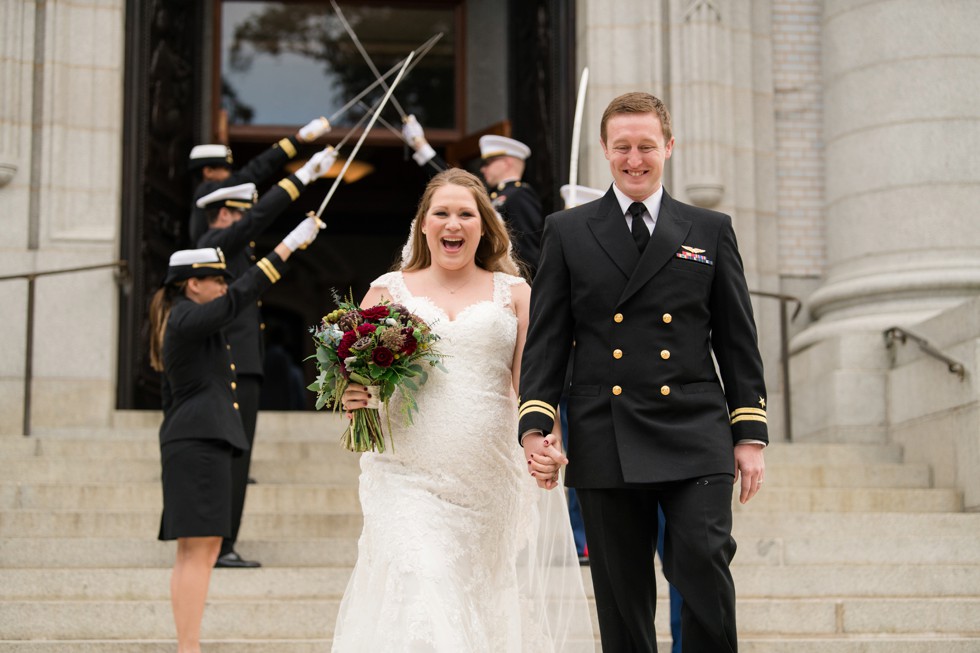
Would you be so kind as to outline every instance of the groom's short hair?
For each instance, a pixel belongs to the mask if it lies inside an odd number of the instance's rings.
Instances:
[[[619,96],[611,101],[603,113],[600,128],[600,138],[604,144],[606,141],[608,120],[615,115],[627,113],[653,113],[657,115],[661,122],[665,142],[669,142],[672,137],[671,118],[663,102],[651,94],[640,92],[631,92]]]

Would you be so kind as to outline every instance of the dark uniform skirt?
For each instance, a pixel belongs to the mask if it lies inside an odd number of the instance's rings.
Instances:
[[[186,537],[227,537],[231,536],[232,491],[231,468],[234,449],[229,443],[218,440],[189,440],[166,442],[161,448],[163,499],[163,510],[158,540],[171,540]]]

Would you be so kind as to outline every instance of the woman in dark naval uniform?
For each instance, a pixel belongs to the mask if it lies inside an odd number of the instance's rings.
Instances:
[[[236,399],[235,367],[222,330],[247,306],[254,305],[259,295],[280,278],[287,258],[297,249],[315,240],[321,224],[315,217],[306,218],[267,255],[229,285],[226,280],[230,276],[220,249],[211,248],[177,251],[171,256],[164,286],[155,293],[150,306],[151,364],[164,375],[162,391],[164,418],[160,431],[163,495],[163,509],[159,540],[177,540],[177,551],[171,579],[171,596],[178,641],[178,653],[199,653],[201,624],[211,573],[223,539],[230,534],[232,505],[231,465],[234,450],[248,447]]]

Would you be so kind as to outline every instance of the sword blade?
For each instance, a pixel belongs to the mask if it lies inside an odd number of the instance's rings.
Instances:
[[[347,32],[355,46],[374,75],[379,81],[382,88],[387,92],[388,88],[386,81],[381,77],[380,73],[367,52],[353,28],[347,20],[336,0],[331,0],[331,4],[338,18]],[[391,103],[403,120],[407,120],[407,115],[395,96],[391,96]]]
[[[388,91],[383,98],[380,104],[374,112],[368,124],[354,148],[346,160],[340,172],[329,190],[316,214],[318,220],[322,215],[323,211],[326,207],[343,178],[348,168],[355,158],[368,134],[369,134],[382,110],[383,110],[395,89],[408,69],[415,55],[415,52],[409,54]]]
[[[389,77],[394,74],[402,67],[407,59],[403,59],[390,68],[384,75],[382,75],[330,116],[327,120],[332,123],[352,107]],[[410,72],[413,67],[428,53],[435,44],[444,34],[440,32],[429,39],[424,43],[413,51],[410,55],[415,57],[414,64],[405,72]]]
[[[586,93],[588,83],[589,71],[588,67],[585,67],[582,72],[579,86],[573,125],[570,159],[569,178],[570,187],[569,196],[569,204],[574,207],[577,203],[577,195],[576,191],[580,142],[581,124],[583,116]]]

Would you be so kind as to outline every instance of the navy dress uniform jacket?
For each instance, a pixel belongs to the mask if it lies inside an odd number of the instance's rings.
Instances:
[[[508,226],[516,256],[528,267],[531,278],[533,278],[541,252],[540,245],[543,226],[542,210],[539,197],[530,185],[520,181],[510,181],[499,184],[490,194],[494,208],[501,214]]]
[[[298,138],[294,135],[281,139],[263,153],[255,157],[239,170],[233,171],[227,179],[221,182],[211,181],[202,181],[194,191],[190,217],[189,233],[191,241],[196,243],[208,228],[205,210],[196,206],[197,200],[216,190],[251,182],[261,186],[283,168],[284,164],[296,156],[299,143]]]
[[[238,278],[251,268],[255,258],[253,253],[254,239],[269,227],[288,205],[298,197],[305,185],[294,175],[290,175],[262,195],[259,201],[237,222],[225,228],[208,230],[200,239],[196,246],[221,248],[226,258],[228,269]],[[249,374],[261,377],[264,372],[264,340],[262,332],[263,326],[259,304],[254,302],[249,306],[243,307],[238,316],[225,330],[239,374]]]
[[[673,481],[720,473],[734,474],[733,444],[746,438],[768,442],[763,371],[749,295],[731,221],[726,215],[680,203],[664,193],[656,227],[642,255],[638,251],[612,189],[603,198],[547,217],[539,267],[531,296],[530,323],[522,364],[520,434],[532,429],[552,430],[570,350],[575,361],[568,396],[568,419],[573,436],[569,438],[566,483],[571,487],[602,488]],[[716,373],[712,352],[717,360],[724,388]]]
[[[164,417],[159,434],[160,445],[183,439],[222,440],[241,450],[249,448],[239,412],[236,394],[236,369],[222,329],[231,323],[245,307],[253,305],[260,294],[277,280],[285,270],[285,265],[274,251],[231,284],[226,295],[204,304],[198,304],[183,296],[176,298],[167,322],[163,348],[164,371],[162,393]]]

